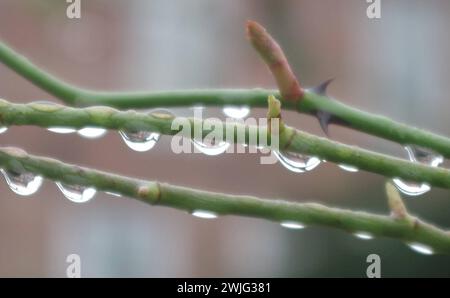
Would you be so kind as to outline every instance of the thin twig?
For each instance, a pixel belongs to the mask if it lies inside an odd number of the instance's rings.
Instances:
[[[280,96],[278,91],[263,89],[208,89],[141,92],[101,92],[89,90],[69,84],[41,69],[0,41],[0,61],[13,70],[37,86],[55,96],[68,104],[75,106],[88,106],[99,105],[115,107],[122,109],[203,105],[210,106],[244,105],[252,107],[266,107],[266,100],[269,95]],[[318,111],[326,112],[345,122],[346,126],[358,130],[405,145],[418,145],[432,149],[446,157],[450,157],[450,139],[433,133],[396,122],[385,117],[372,114],[356,109],[322,95],[306,90],[300,102],[283,101],[283,108],[293,110],[307,114],[316,115]]]
[[[108,107],[100,107],[76,108],[42,103],[14,104],[4,100],[0,100],[0,126],[23,125],[33,125],[43,127],[63,127],[80,128],[92,126],[114,130],[133,131],[148,131],[168,135],[182,134],[189,139],[194,137],[194,126],[202,129],[203,136],[210,134],[217,125],[222,124],[224,138],[235,143],[240,141],[235,132],[244,131],[246,141],[256,139],[260,134],[259,130],[263,130],[262,134],[267,134],[267,127],[249,125],[233,122],[224,122],[187,118],[174,118],[168,115],[159,114],[151,115],[134,111],[121,111]],[[435,186],[445,188],[450,188],[450,170],[432,167],[373,152],[353,146],[343,144],[324,138],[318,137],[296,129],[283,125],[283,129],[279,134],[279,142],[280,150],[315,156],[330,162],[355,166],[360,169],[379,174],[391,178],[398,177],[413,181],[422,182]],[[172,122],[189,125],[190,129],[183,129],[184,125],[178,125],[172,129]],[[227,137],[227,132],[233,132],[232,138]]]
[[[10,170],[19,168],[54,181],[58,181],[68,185],[73,184],[95,188],[100,191],[106,191],[137,199],[146,203],[170,207],[190,212],[197,210],[209,211],[221,215],[236,215],[254,217],[280,222],[296,222],[300,224],[325,226],[339,229],[354,233],[366,232],[374,236],[395,238],[401,241],[418,243],[430,247],[434,253],[450,254],[450,234],[429,224],[416,220],[412,222],[387,216],[375,215],[361,212],[332,208],[313,203],[297,203],[278,200],[269,200],[248,196],[243,196],[209,192],[152,181],[147,181],[126,177],[68,164],[49,158],[33,156],[18,148],[0,148],[0,167]]]

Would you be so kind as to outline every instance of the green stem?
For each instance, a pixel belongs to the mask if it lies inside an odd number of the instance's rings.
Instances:
[[[413,242],[428,246],[436,253],[450,254],[450,234],[431,225],[411,217],[407,220],[390,217],[328,207],[313,203],[297,203],[278,200],[272,200],[262,199],[250,196],[243,196],[209,192],[150,181],[140,180],[67,164],[57,160],[29,155],[21,149],[13,148],[0,148],[0,167],[9,170],[17,170],[17,168],[40,175],[48,179],[65,183],[93,187],[100,191],[106,191],[137,199],[146,203],[170,207],[190,212],[197,210],[203,210],[213,212],[219,215],[237,215],[261,218],[277,222],[292,221],[308,225],[317,225],[335,228],[350,232],[366,232],[378,237],[388,237],[397,239],[408,243]]]
[[[132,111],[121,111],[108,107],[73,108],[60,105],[35,103],[25,104],[14,104],[0,99],[0,126],[23,125],[34,125],[42,127],[70,127],[79,129],[87,126],[102,127],[107,129],[129,131],[150,131],[168,135],[182,134],[185,138],[194,138],[194,127],[200,127],[203,137],[215,131],[217,126],[223,129],[222,135],[230,142],[247,142],[257,139],[261,135],[267,135],[267,127],[249,125],[233,122],[218,122],[211,120],[205,120],[185,118],[175,118],[171,116],[160,114],[151,115]],[[285,151],[315,156],[331,162],[351,165],[363,170],[375,173],[391,178],[398,177],[408,180],[427,183],[434,186],[445,188],[450,188],[450,170],[442,168],[431,167],[384,155],[356,147],[343,144],[324,138],[318,137],[285,125],[279,136],[279,144],[281,151]],[[245,140],[240,139],[237,132],[245,132]],[[172,129],[172,121],[181,124]],[[228,132],[233,132],[233,136],[227,136]]]
[[[4,44],[0,42],[0,61],[19,74],[26,78],[34,84],[70,105],[79,106],[101,105],[110,106],[122,109],[185,106],[203,105],[208,106],[244,105],[252,107],[266,107],[267,97],[272,94],[279,97],[279,92],[275,90],[257,89],[224,89],[163,91],[143,92],[98,92],[77,87],[69,84],[51,75],[20,55]],[[430,132],[402,124],[381,116],[371,114],[351,107],[337,101],[314,93],[306,91],[301,101],[297,104],[291,101],[283,100],[284,108],[308,114],[314,114],[318,111],[326,111],[346,122],[348,127],[405,145],[418,145],[432,149],[446,157],[450,158],[450,139]]]

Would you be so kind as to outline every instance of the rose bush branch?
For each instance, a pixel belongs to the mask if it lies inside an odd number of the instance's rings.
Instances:
[[[29,155],[21,149],[13,148],[0,148],[0,167],[9,170],[14,170],[19,167],[24,170],[57,182],[93,187],[100,191],[105,191],[123,195],[150,204],[170,207],[190,212],[197,210],[203,210],[215,213],[219,215],[236,215],[261,218],[278,222],[289,221],[297,222],[308,225],[317,225],[335,228],[354,233],[362,232],[369,233],[374,236],[395,238],[408,243],[418,243],[430,247],[434,253],[450,254],[450,234],[430,224],[421,221],[409,215],[407,217],[383,216],[354,211],[332,208],[313,203],[297,203],[278,200],[269,200],[252,197],[210,192],[156,182],[130,178],[74,165],[70,165],[54,159]]]
[[[61,105],[40,103],[20,104],[15,104],[4,100],[0,100],[0,126],[25,125],[31,125],[43,127],[69,127],[78,129],[91,126],[132,132],[143,131],[157,132],[166,135],[173,135],[178,134],[188,138],[194,138],[194,127],[200,127],[203,138],[213,132],[218,125],[223,130],[222,134],[227,141],[236,142],[243,141],[238,138],[239,132],[243,132],[245,136],[244,143],[253,140],[258,140],[259,136],[268,134],[266,126],[246,125],[234,122],[221,122],[189,118],[175,118],[171,115],[159,113],[157,114],[139,113],[135,111],[121,111],[108,107],[100,107],[74,108]],[[343,144],[324,138],[318,137],[296,129],[283,124],[283,129],[279,134],[279,150],[315,156],[331,162],[355,166],[360,169],[379,174],[391,178],[397,177],[409,180],[427,183],[431,185],[450,189],[450,170],[442,168],[436,168],[404,160],[373,152],[353,146]],[[226,136],[231,132],[231,138]],[[172,122],[179,123],[172,126]]]
[[[110,106],[122,109],[185,106],[205,105],[209,106],[244,105],[252,107],[266,107],[267,97],[272,94],[279,98],[280,94],[277,90],[255,89],[210,89],[140,92],[102,92],[84,89],[69,84],[41,69],[0,41],[0,61],[13,70],[39,87],[67,103],[74,106],[86,106],[99,105]],[[446,157],[450,157],[450,139],[427,131],[396,122],[385,117],[368,113],[346,105],[313,90],[306,90],[295,84],[295,77],[290,69],[277,69],[277,65],[289,66],[280,47],[274,46],[275,41],[266,33],[262,37],[272,42],[268,44],[276,48],[277,55],[273,57],[263,51],[262,56],[274,74],[281,92],[287,99],[283,97],[283,108],[288,109],[315,116],[319,113],[327,113],[337,119],[339,124],[405,145],[418,145],[432,149]],[[296,100],[295,94],[301,96],[301,100]],[[261,34],[262,27],[254,32]]]

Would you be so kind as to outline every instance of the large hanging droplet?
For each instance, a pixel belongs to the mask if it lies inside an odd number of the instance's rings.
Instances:
[[[225,152],[229,148],[230,144],[224,141],[208,140],[202,141],[194,139],[192,139],[192,142],[195,148],[202,153],[207,155],[214,156],[219,155]]]
[[[160,137],[160,134],[156,132],[141,130],[143,131],[119,131],[119,133],[126,144],[130,148],[135,151],[140,152],[144,152],[152,149],[158,141]],[[151,111],[148,114],[154,117],[164,119],[174,118],[175,117],[172,112],[165,109],[155,109]]]
[[[23,196],[28,196],[36,193],[42,184],[43,178],[34,174],[29,172],[17,173],[7,170],[0,169],[0,170],[4,177],[10,189],[17,194]]]
[[[286,152],[273,151],[273,152],[283,166],[293,172],[300,173],[313,170],[315,168],[321,163],[320,159],[316,157],[311,157],[296,153]]]
[[[78,203],[82,203],[86,202],[90,200],[94,197],[96,193],[96,189],[91,187],[87,187],[79,185],[67,185],[60,182],[56,182],[56,184],[66,198],[73,202]]]
[[[432,248],[426,245],[419,243],[408,243],[407,245],[413,250],[419,253],[426,255],[431,255],[434,253]]]
[[[225,152],[229,148],[230,144],[222,140],[219,140],[215,138],[207,139],[208,138],[202,139],[195,138],[191,139],[191,141],[194,146],[195,149],[202,153],[207,155],[214,156],[219,155]],[[194,117],[199,118],[201,118],[201,113],[204,108],[202,107],[194,107]]]
[[[86,127],[79,130],[78,129],[78,134],[84,137],[92,139],[101,137],[102,136],[107,132],[107,130],[103,128],[93,127]]]
[[[412,162],[422,163],[423,164],[434,167],[438,167],[443,161],[443,156],[436,153],[431,150],[414,145],[409,145],[404,147],[408,155],[409,160]],[[406,181],[399,178],[394,178],[393,181],[394,185],[403,193],[409,196],[418,196],[424,194],[432,189],[428,184],[424,183],[410,181]]]
[[[290,229],[304,229],[305,227],[305,225],[301,223],[294,221],[282,221],[280,224],[282,227]]]
[[[7,131],[8,128],[6,127],[0,127],[0,134],[1,134]]]
[[[77,131],[76,129],[67,127],[50,127],[46,130],[56,133],[65,134],[73,133]]]
[[[246,117],[249,113],[250,112],[250,108],[246,106],[237,107],[235,106],[227,106],[223,108],[223,113],[228,117],[236,119],[242,119]]]
[[[149,132],[148,131],[130,132],[119,131],[119,132],[127,146],[133,150],[139,152],[144,152],[149,150],[153,148],[159,139],[160,135],[159,133]]]
[[[393,181],[394,184],[397,188],[399,190],[404,194],[408,195],[409,196],[419,196],[424,194],[431,190],[431,188],[428,184],[424,183],[420,183],[403,181],[402,179],[398,178],[394,178]]]
[[[437,167],[442,163],[444,159],[442,155],[438,154],[431,150],[417,146],[413,145],[407,145],[409,146],[405,146],[405,150],[407,151],[410,161],[422,163],[433,167]]]
[[[206,219],[214,219],[218,217],[219,216],[215,213],[210,211],[202,210],[194,210],[191,214],[196,217]]]

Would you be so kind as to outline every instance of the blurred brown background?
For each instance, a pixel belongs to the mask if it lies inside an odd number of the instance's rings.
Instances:
[[[272,77],[245,39],[244,24],[247,19],[254,19],[265,25],[284,48],[293,68],[305,86],[313,86],[330,77],[336,77],[329,90],[331,95],[349,104],[446,135],[450,135],[448,83],[450,71],[450,1],[382,1],[382,20],[369,20],[366,16],[366,0],[238,1],[207,1],[81,0],[82,16],[79,21],[66,18],[66,2],[58,0],[0,0],[0,38],[37,64],[68,81],[87,88],[107,90],[136,90],[229,87],[275,87]],[[82,276],[96,277],[103,276],[195,277],[199,276],[260,277],[365,276],[367,254],[378,253],[382,261],[382,276],[450,276],[450,257],[418,255],[398,241],[386,239],[363,241],[341,231],[313,227],[300,231],[289,231],[272,222],[230,216],[211,221],[198,219],[176,210],[150,206],[125,198],[116,198],[100,193],[87,204],[75,204],[65,199],[53,183],[46,181],[41,190],[30,198],[19,197],[11,192],[4,182],[0,183],[0,276],[65,276],[67,254],[76,253],[82,257]],[[13,127],[0,137],[0,145],[20,146],[30,152],[117,173],[210,190],[302,201],[318,201],[329,205],[387,213],[383,177],[368,173],[348,173],[327,162],[307,174],[294,174],[279,165],[261,165],[257,154],[226,154],[214,157],[197,154],[175,154],[170,151],[170,138],[164,137],[150,152],[140,153],[129,150],[115,132],[109,132],[104,138],[89,140],[73,135],[58,135],[34,127]],[[408,207],[423,218],[445,227],[449,226],[449,191],[434,189],[426,195],[407,200]],[[0,64],[0,97],[17,102],[54,99]],[[338,127],[330,127],[333,139],[398,156],[405,156],[402,148],[398,145]],[[286,122],[299,128],[322,135],[316,120],[296,113],[285,113]],[[211,109],[207,115],[221,115],[220,109]],[[264,115],[264,110],[254,110],[252,116]]]

